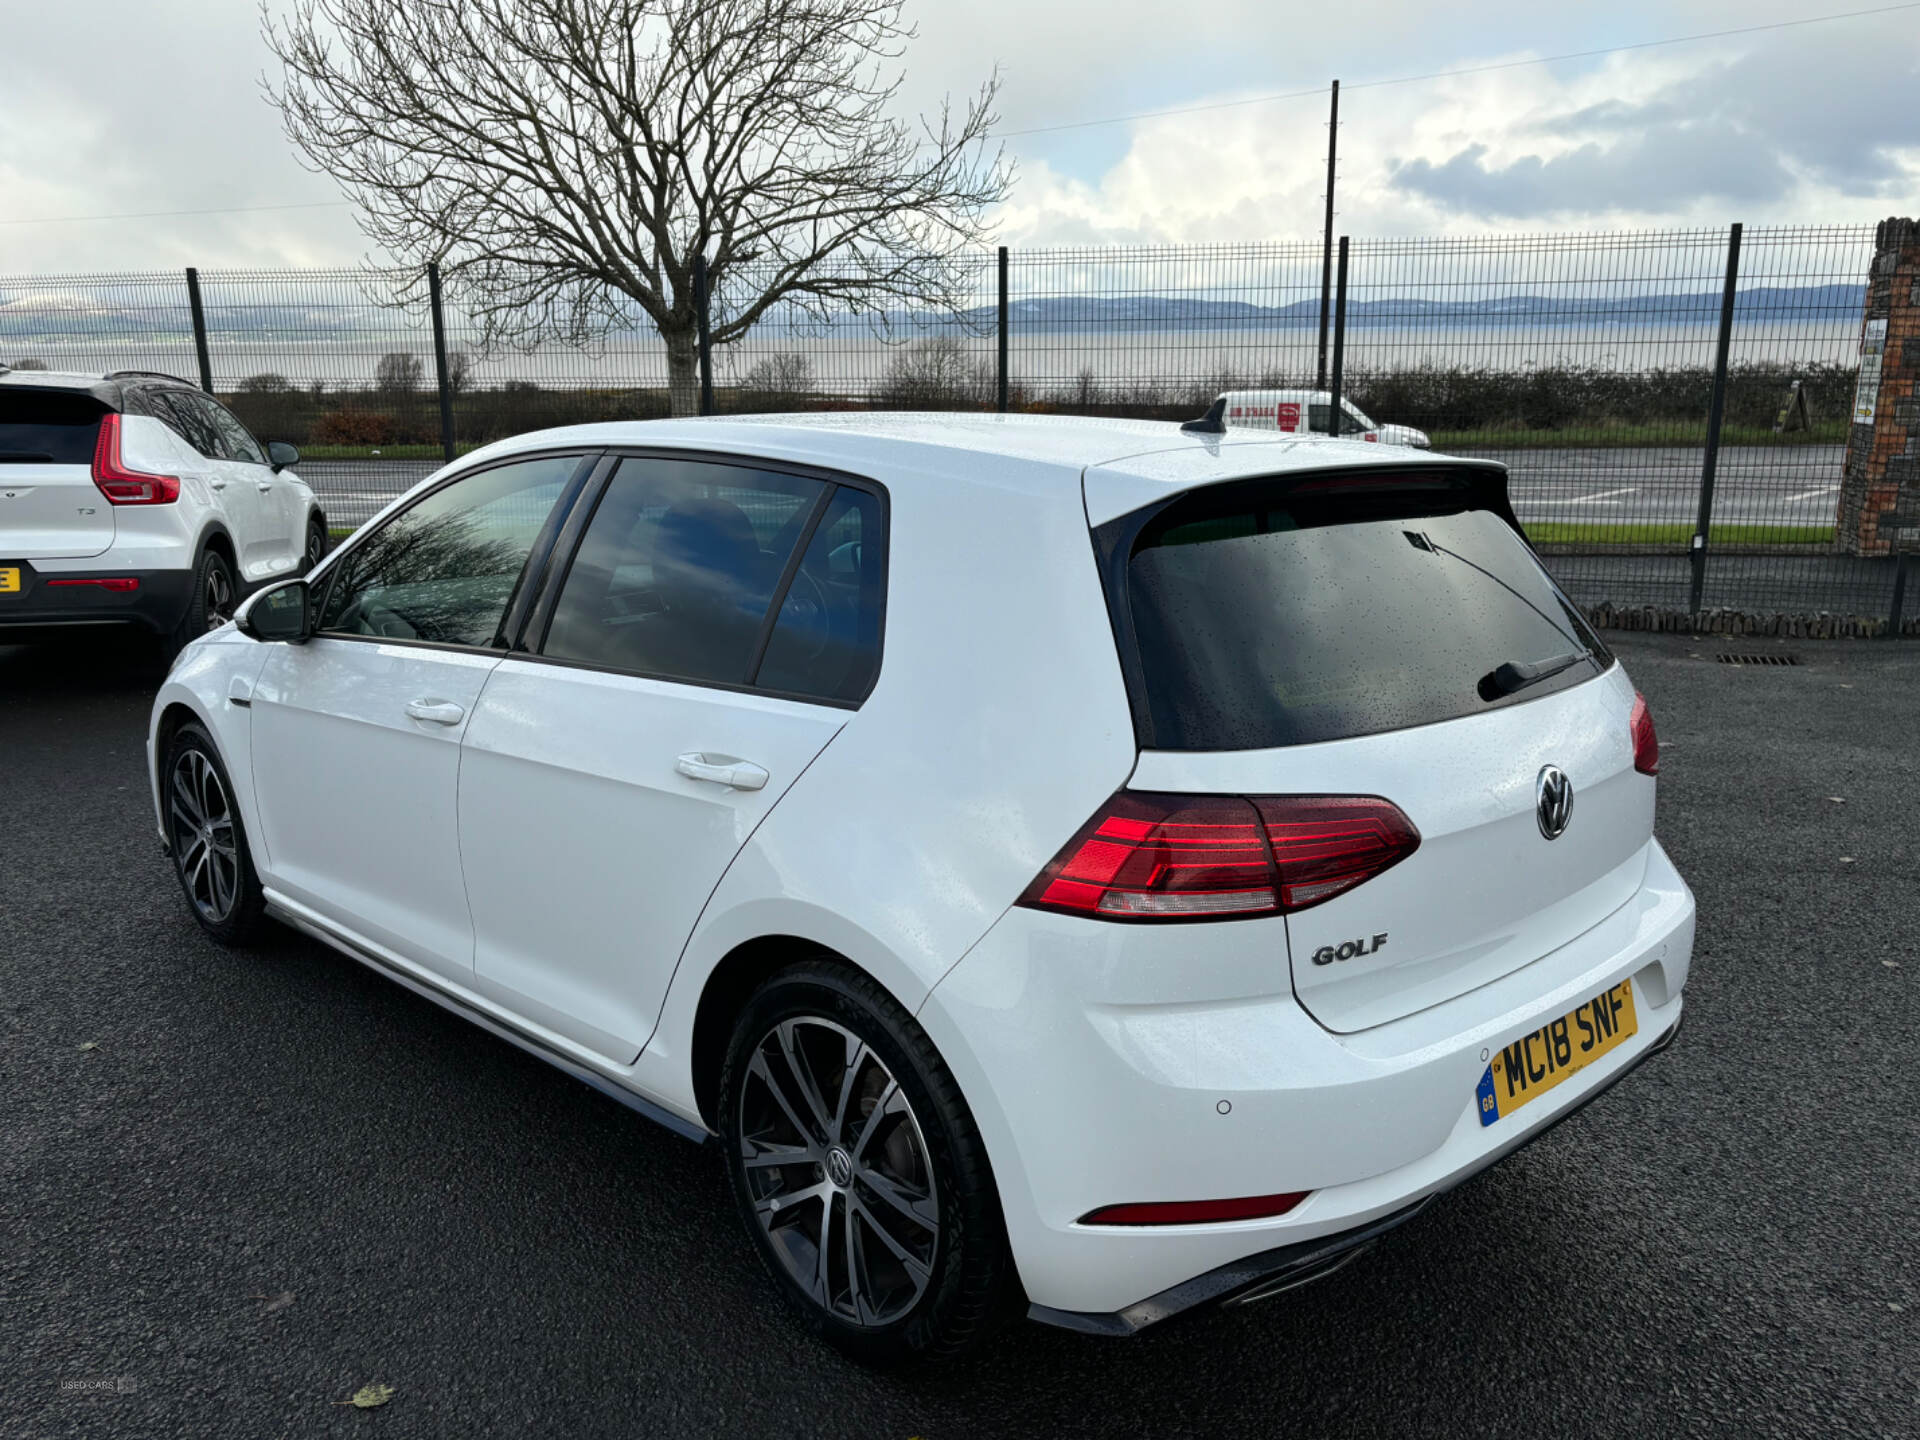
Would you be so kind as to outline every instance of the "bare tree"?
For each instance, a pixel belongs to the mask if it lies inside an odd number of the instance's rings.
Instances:
[[[386,395],[411,395],[420,389],[424,375],[424,362],[417,356],[404,352],[392,352],[383,356],[377,365],[375,373],[375,387]]]
[[[880,314],[896,303],[955,306],[961,282],[957,253],[987,236],[986,212],[1006,194],[1012,171],[987,147],[997,75],[957,112],[949,102],[914,127],[891,114],[901,81],[897,63],[913,35],[896,0],[298,0],[284,25],[263,10],[263,30],[283,72],[267,89],[294,144],[358,203],[369,238],[410,261],[437,260],[482,329],[483,344],[588,343],[646,317],[666,341],[671,410],[689,414],[697,403],[694,257],[706,255],[716,304],[712,340],[729,344],[778,307],[817,319],[848,311]]]

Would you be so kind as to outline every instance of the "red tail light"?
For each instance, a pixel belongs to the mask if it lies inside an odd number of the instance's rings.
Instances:
[[[1279,797],[1254,801],[1264,821],[1279,874],[1281,909],[1291,913],[1318,904],[1370,879],[1410,855],[1418,847],[1420,835],[1399,808],[1379,797]]]
[[[1297,911],[1322,902],[1382,872],[1418,847],[1418,833],[1398,808],[1378,797],[1281,797],[1253,799],[1121,791],[1104,806],[1030,885],[1019,904],[1105,919],[1136,921],[1229,918]]]
[[[1653,720],[1643,695],[1636,693],[1630,719],[1630,730],[1633,744],[1634,768],[1643,775],[1657,776],[1659,763],[1659,746]]]
[[[1213,1223],[1268,1217],[1286,1213],[1299,1204],[1309,1192],[1293,1192],[1261,1196],[1205,1201],[1142,1203],[1107,1206],[1088,1213],[1077,1224],[1134,1225]]]
[[[91,475],[97,487],[112,505],[166,504],[178,501],[181,483],[178,477],[137,471],[128,468],[121,460],[121,416],[114,412],[101,417]]]

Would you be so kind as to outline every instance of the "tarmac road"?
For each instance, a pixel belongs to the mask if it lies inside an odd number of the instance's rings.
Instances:
[[[1022,1324],[945,1371],[873,1375],[817,1347],[782,1312],[730,1210],[719,1160],[333,952],[286,932],[256,953],[222,952],[194,928],[155,842],[141,747],[154,671],[138,652],[0,650],[0,1436],[406,1436],[1043,1437],[1213,1435],[1914,1435],[1920,1408],[1920,995],[1918,644],[1802,643],[1799,668],[1733,669],[1683,637],[1613,637],[1656,714],[1664,743],[1661,835],[1701,899],[1698,949],[1680,1042],[1576,1118],[1433,1207],[1335,1278],[1248,1309],[1189,1317],[1131,1341],[1100,1341]],[[376,1380],[396,1390],[372,1415],[336,1403]]]

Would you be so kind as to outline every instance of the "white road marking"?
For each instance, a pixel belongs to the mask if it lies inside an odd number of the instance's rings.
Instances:
[[[1533,502],[1540,505],[1576,505],[1590,502],[1616,504],[1621,502],[1609,498],[1635,493],[1638,487],[1623,487],[1570,498],[1537,500]]]
[[[1832,493],[1840,488],[1838,482],[1809,490],[1790,496],[1786,497],[1786,503],[1790,503],[1822,496]]]

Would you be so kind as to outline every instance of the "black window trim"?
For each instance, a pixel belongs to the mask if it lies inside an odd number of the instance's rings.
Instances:
[[[327,556],[323,589],[309,597],[316,618],[325,614],[334,584],[358,549],[425,500],[460,481],[511,464],[540,459],[574,458],[578,461],[536,538],[516,582],[491,646],[466,646],[446,642],[351,634],[316,628],[313,638],[388,645],[465,654],[511,655],[510,638],[525,622],[531,578],[541,576],[555,541],[578,504],[581,494],[608,459],[603,448],[572,445],[532,449],[494,458],[448,475],[415,496],[402,508],[386,516],[377,527],[364,527]]]
[[[886,486],[875,479],[784,458],[666,446],[616,445],[607,447],[605,458],[613,463],[578,497],[540,579],[539,597],[508,654],[513,659],[675,685],[771,698],[857,712],[876,688],[884,665],[892,554],[890,498]],[[842,486],[869,494],[877,500],[880,513],[881,558],[878,626],[873,673],[858,698],[843,700],[743,683],[691,679],[545,655],[543,649],[558,597],[595,511],[623,460],[687,460],[819,480],[824,485],[770,600],[749,674],[757,677],[792,580],[836,489]]]
[[[1132,618],[1126,571],[1138,538],[1168,508],[1212,488],[1264,483],[1289,489],[1295,484],[1347,477],[1366,478],[1443,474],[1466,481],[1472,487],[1477,508],[1488,510],[1507,524],[1538,563],[1540,557],[1510,505],[1506,466],[1495,461],[1445,459],[1345,466],[1314,467],[1268,475],[1256,474],[1234,476],[1183,489],[1094,527],[1090,533],[1127,693],[1137,748],[1144,750],[1158,749],[1147,694],[1147,679]],[[1551,587],[1569,607],[1578,610],[1543,562],[1540,567]],[[1607,651],[1603,674],[1618,661]],[[1545,695],[1527,695],[1514,701],[1538,699]]]

